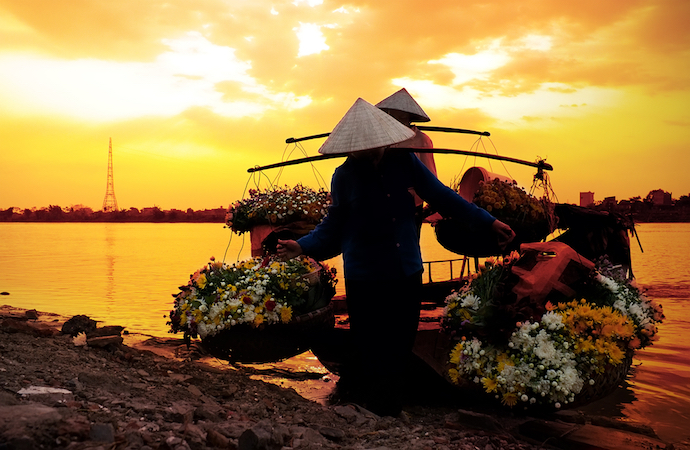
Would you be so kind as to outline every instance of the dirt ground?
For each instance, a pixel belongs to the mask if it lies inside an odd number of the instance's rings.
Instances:
[[[179,340],[162,353],[156,344],[143,341],[130,345],[124,329],[124,344],[111,336],[91,339],[92,346],[61,332],[67,318],[48,313],[27,311],[3,305],[0,313],[0,449],[212,449],[409,449],[522,449],[553,448],[547,438],[534,439],[521,434],[520,428],[542,419],[520,417],[507,413],[459,409],[452,404],[418,401],[408,406],[399,418],[379,417],[353,404],[323,405],[303,398],[293,390],[250,378],[255,372],[244,366],[217,367],[206,363],[198,346],[188,348]]]

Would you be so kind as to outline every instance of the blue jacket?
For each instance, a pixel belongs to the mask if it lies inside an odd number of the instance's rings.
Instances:
[[[411,275],[423,269],[421,253],[415,220],[415,203],[410,188],[445,218],[454,218],[469,221],[473,227],[490,227],[496,219],[486,211],[467,201],[437,179],[414,154],[407,151],[391,149],[386,151],[378,166],[350,157],[336,169],[331,182],[332,203],[324,220],[310,233],[297,241],[305,254],[319,260],[329,259],[343,253],[344,278],[358,280],[393,279]]]

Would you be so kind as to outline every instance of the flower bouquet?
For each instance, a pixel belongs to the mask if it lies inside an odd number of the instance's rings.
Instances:
[[[235,361],[252,362],[264,362],[280,360],[307,350],[310,334],[323,327],[333,327],[334,321],[330,300],[335,292],[335,271],[309,258],[303,256],[287,261],[267,258],[254,258],[231,265],[219,262],[212,258],[210,262],[190,276],[190,281],[175,294],[174,307],[170,314],[170,333],[183,332],[187,343],[192,338],[200,337],[203,346],[215,356]]]
[[[643,294],[635,285],[603,258],[595,263],[593,271],[578,283],[575,295],[569,300],[544,298],[534,301],[524,296],[520,302],[510,288],[517,283],[512,268],[519,260],[519,255],[513,254],[505,258],[487,261],[478,274],[463,288],[447,297],[442,328],[455,344],[450,352],[447,376],[457,386],[478,387],[508,406],[537,406],[556,408],[591,401],[609,393],[626,377],[634,350],[650,345],[656,338],[658,325],[663,319],[662,308]]]
[[[277,226],[299,221],[304,221],[315,226],[325,217],[329,203],[328,192],[322,189],[315,191],[300,184],[292,188],[286,186],[282,188],[274,187],[263,190],[249,189],[249,198],[237,201],[230,206],[226,215],[226,224],[234,233],[241,234],[250,230],[257,225],[268,225]]]
[[[499,220],[511,226],[516,233],[516,238],[520,243],[541,241],[549,235],[555,228],[554,220],[549,220],[549,217],[554,217],[554,205],[543,199],[539,199],[527,193],[514,182],[511,183],[495,178],[489,181],[479,183],[479,187],[474,196],[473,203],[486,210]]]
[[[478,189],[474,194],[473,203],[489,212],[499,220],[511,226],[517,235],[511,245],[511,249],[517,249],[520,243],[541,241],[555,229],[554,220],[549,220],[553,215],[554,205],[528,194],[514,183],[503,181],[498,178],[494,178],[488,181],[480,181]],[[481,257],[499,255],[503,253],[499,247],[494,234],[489,230],[471,229],[462,221],[451,219],[444,219],[437,223],[435,229],[439,243],[449,250],[465,255]],[[456,182],[452,187],[456,192],[460,193],[461,185]]]
[[[322,189],[316,191],[299,184],[292,188],[286,186],[282,188],[274,187],[263,190],[249,189],[249,197],[234,203],[230,206],[226,215],[226,226],[239,235],[251,231],[252,249],[252,256],[262,256],[267,254],[263,244],[267,237],[272,233],[283,232],[288,234],[284,238],[297,238],[305,235],[315,227],[326,215],[329,202],[329,193]]]

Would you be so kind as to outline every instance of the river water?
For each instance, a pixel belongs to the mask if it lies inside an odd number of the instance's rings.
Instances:
[[[189,224],[117,223],[0,223],[0,292],[10,293],[0,297],[0,303],[20,308],[35,309],[67,316],[85,314],[104,323],[125,326],[130,332],[159,337],[171,337],[165,322],[178,286],[186,284],[190,274],[208,262],[211,256],[229,263],[248,258],[251,252],[248,235],[238,236],[216,223]],[[652,346],[637,352],[632,373],[625,387],[611,396],[586,406],[587,412],[622,417],[648,424],[668,443],[690,438],[687,424],[690,419],[690,261],[690,223],[678,224],[637,224],[641,247],[633,237],[631,244],[633,267],[638,284],[648,290],[648,294],[663,305],[666,318],[660,329],[660,339]],[[421,234],[424,261],[454,259],[458,256],[443,249],[436,241],[431,228],[425,225]],[[432,269],[433,280],[447,278],[447,265]],[[341,273],[342,261],[337,258],[328,262]],[[342,282],[337,289],[342,294]]]

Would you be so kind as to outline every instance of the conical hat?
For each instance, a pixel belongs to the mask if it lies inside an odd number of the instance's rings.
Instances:
[[[407,140],[414,136],[415,132],[400,123],[392,117],[361,98],[359,98],[335,127],[319,150],[320,154],[335,154],[348,153],[388,146]]]
[[[411,115],[410,122],[427,122],[431,120],[419,105],[406,90],[404,87],[398,91],[375,105],[381,109],[390,109],[397,110],[409,113]]]

